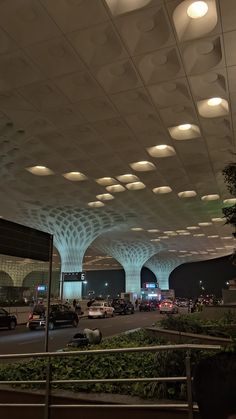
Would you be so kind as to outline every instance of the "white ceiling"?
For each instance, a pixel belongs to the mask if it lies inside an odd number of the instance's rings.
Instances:
[[[112,193],[115,199],[106,201],[99,211],[106,212],[108,208],[127,217],[127,226],[123,230],[135,240],[135,232],[131,228],[140,227],[145,241],[169,235],[165,231],[185,230],[191,234],[178,233],[168,239],[161,239],[167,250],[207,251],[203,258],[231,253],[233,241],[230,228],[210,220],[220,217],[224,199],[230,198],[220,172],[231,159],[235,149],[236,93],[236,0],[205,0],[209,7],[209,17],[186,21],[186,9],[193,1],[143,0],[0,0],[0,7],[0,203],[2,217],[32,225],[34,221],[24,215],[24,209],[38,208],[47,206],[58,207],[89,208],[87,203],[97,201],[96,195],[107,193],[106,187],[98,184],[95,179],[106,177],[116,178],[120,175],[134,173],[147,188],[129,191],[123,182],[124,192]],[[146,148],[164,144],[173,147],[176,155],[159,158],[150,156]],[[203,101],[213,97],[220,97],[226,100],[226,107],[216,107],[216,117]],[[25,169],[36,165],[46,166],[54,173],[49,176],[36,176]],[[154,171],[134,171],[129,164],[146,160],[154,165]],[[88,179],[76,182],[65,179],[62,175],[71,171],[82,172]],[[152,189],[168,185],[173,191],[167,194],[154,194]],[[221,199],[214,201],[202,201],[201,196],[217,193]],[[193,190],[198,194],[191,198],[179,198],[178,193]],[[191,124],[193,128],[187,132],[172,128],[182,124]],[[213,222],[208,226],[204,226],[197,230],[186,230],[190,226],[196,226],[202,222]],[[174,27],[173,11],[182,24]],[[159,233],[149,233],[147,229],[159,229]],[[176,140],[174,132],[183,140]]]

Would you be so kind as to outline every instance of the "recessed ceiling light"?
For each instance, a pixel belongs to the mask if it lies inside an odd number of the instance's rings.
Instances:
[[[87,176],[80,172],[72,171],[74,172],[70,172],[63,174],[63,178],[64,177],[69,180],[72,181],[82,181],[87,179]]]
[[[218,97],[214,97],[214,98],[209,99],[207,102],[208,105],[213,107],[216,106],[220,105],[222,103],[222,99]]]
[[[148,229],[150,230],[146,230],[150,233],[156,233],[160,231],[157,229]]]
[[[179,250],[180,253],[188,253],[188,251],[184,250]]]
[[[224,250],[224,247],[216,247],[216,250]]]
[[[222,223],[226,221],[222,218],[218,217],[217,218],[213,218],[211,219],[212,221],[218,223]]]
[[[154,239],[150,239],[150,241],[155,242],[159,242],[161,240],[158,238]]]
[[[170,235],[176,232],[174,231],[164,231],[164,234]]]
[[[130,229],[133,231],[143,231],[143,228],[139,227],[134,227]]]
[[[106,189],[108,192],[114,193],[123,192],[126,190],[123,186],[119,184],[115,184],[116,185],[107,186]]]
[[[181,236],[186,236],[192,234],[189,232],[183,232],[181,233],[177,233]]]
[[[191,251],[189,252],[193,255],[197,255],[199,253],[196,251]]]
[[[88,205],[89,206],[93,208],[97,208],[102,207],[105,205],[103,202],[99,201],[92,201],[94,202],[89,202]]]
[[[160,236],[159,239],[165,239],[163,240],[169,239],[169,236]]]
[[[121,175],[116,177],[117,179],[118,180],[123,183],[129,183],[139,181],[139,179],[136,175],[132,174],[123,174],[125,175]]]
[[[220,196],[217,194],[211,194],[203,196],[201,198],[202,201],[214,201],[220,199]]]
[[[114,198],[114,196],[108,193],[104,193],[106,194],[100,194],[96,196],[97,199],[103,201],[113,200]]]
[[[206,227],[212,225],[212,222],[201,222],[197,224],[201,227]]]
[[[183,191],[178,193],[178,196],[181,198],[189,198],[194,197],[198,194],[193,190],[189,190],[191,191]]]
[[[134,182],[126,184],[126,188],[129,190],[140,190],[146,188],[146,185],[142,182],[136,181],[138,182]]]
[[[211,235],[207,236],[210,240],[211,239],[219,238],[219,235]]]
[[[102,178],[96,179],[96,182],[101,185],[103,186],[107,186],[112,185],[116,183],[116,180],[114,178],[108,177],[104,177]]]
[[[202,233],[198,233],[200,234],[195,234],[192,236],[197,237],[202,237],[206,235]]]
[[[224,240],[230,240],[234,238],[230,236],[226,236],[221,238]]]
[[[172,156],[176,154],[174,148],[168,145],[158,145],[156,146],[155,146],[147,148],[148,153],[153,157],[161,158],[168,157]]]
[[[176,253],[177,251],[178,250],[170,249],[171,250],[167,250],[172,253]]]
[[[176,230],[177,233],[185,233],[187,231],[185,230],[181,229],[183,230]]]
[[[190,124],[182,124],[178,126],[178,129],[181,131],[185,131],[191,129],[192,125]]]
[[[153,192],[156,194],[166,194],[172,192],[172,189],[168,186],[163,186],[161,187],[157,187],[153,189]]]
[[[197,230],[201,228],[198,226],[188,226],[187,228],[186,226],[187,230]]]
[[[140,171],[142,172],[155,170],[156,168],[154,164],[148,161],[138,161],[140,162],[135,162],[130,164],[131,168],[136,171]]]
[[[189,6],[187,10],[187,14],[190,18],[194,19],[198,19],[201,18],[207,14],[208,10],[208,6],[206,2],[204,1],[195,1]]]
[[[53,171],[45,166],[39,165],[35,165],[37,166],[30,167],[25,169],[34,175],[41,176],[48,176],[53,174]]]
[[[226,199],[222,202],[225,204],[231,204],[229,205],[233,204],[236,204],[236,198],[228,198],[230,199]]]

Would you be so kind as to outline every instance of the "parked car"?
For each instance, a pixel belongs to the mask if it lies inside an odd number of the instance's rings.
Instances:
[[[158,309],[159,307],[159,303],[155,300],[146,300],[142,301],[139,305],[139,311],[154,311]]]
[[[134,307],[133,303],[127,300],[121,299],[114,299],[111,304],[114,309],[114,313],[119,314],[125,314],[123,315],[130,314],[134,314]]]
[[[69,308],[67,305],[58,304],[50,305],[49,322],[49,329],[52,330],[56,327],[61,326],[70,325],[74,327],[78,327],[79,319],[77,313]],[[33,310],[29,317],[29,320],[27,326],[30,330],[34,330],[38,328],[42,328],[45,327],[46,321],[46,311],[45,307],[41,305],[36,305]]]
[[[0,309],[0,327],[8,328],[10,330],[14,330],[16,327],[17,323],[17,319],[15,315],[11,314],[8,313],[5,309],[1,308]]]
[[[88,316],[89,320],[90,318],[101,317],[99,318],[113,317],[114,315],[114,309],[108,302],[104,301],[96,301],[89,307]]]
[[[171,300],[165,300],[161,302],[160,307],[160,314],[164,314],[162,313],[169,314],[174,314],[178,313],[178,308],[176,304]]]
[[[189,300],[184,298],[180,298],[176,299],[176,305],[179,307],[188,307],[189,305]]]

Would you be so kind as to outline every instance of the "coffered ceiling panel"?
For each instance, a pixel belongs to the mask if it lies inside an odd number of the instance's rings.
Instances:
[[[95,210],[97,219],[112,210],[125,219],[122,226],[109,227],[110,238],[131,238],[134,242],[139,228],[144,241],[155,240],[165,246],[165,252],[181,255],[180,251],[189,251],[189,261],[196,256],[205,259],[231,253],[234,245],[229,227],[220,222],[225,199],[233,198],[227,190],[221,171],[227,163],[234,160],[236,115],[236,2],[232,0],[205,0],[204,12],[192,7],[193,0],[3,0],[0,3],[0,174],[2,180],[0,186],[0,216],[34,226],[34,218],[28,215],[44,206],[44,211],[60,211],[70,220],[70,211],[88,209],[92,221],[95,208],[88,204],[98,201],[98,197],[110,193],[115,199],[101,201],[103,205]]]

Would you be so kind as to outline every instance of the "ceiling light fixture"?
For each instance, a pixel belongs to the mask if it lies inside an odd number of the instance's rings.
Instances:
[[[104,193],[106,194],[100,194],[96,196],[97,199],[103,201],[113,200],[114,198],[114,196],[108,193]]]
[[[220,199],[220,196],[217,194],[211,194],[203,196],[201,198],[202,201],[214,201]]]
[[[166,145],[162,144],[164,145],[159,145],[147,148],[148,153],[153,157],[160,158],[168,157],[176,155],[175,150],[172,146]]]
[[[146,230],[150,233],[156,233],[160,231],[157,229],[148,229],[150,230]]]
[[[178,129],[181,131],[186,131],[190,129],[191,129],[192,125],[187,123],[188,124],[182,124],[178,126]]]
[[[172,192],[172,189],[168,186],[163,186],[161,187],[157,187],[153,189],[153,192],[156,194],[166,194]]]
[[[208,105],[214,107],[214,106],[218,106],[222,103],[222,99],[218,97],[214,97],[214,98],[209,99],[207,102]]]
[[[88,205],[89,206],[93,208],[97,208],[102,207],[105,205],[103,202],[99,201],[92,201],[94,202],[89,202]]]
[[[114,178],[108,177],[104,177],[102,178],[96,179],[96,182],[102,186],[107,186],[112,185],[116,183],[116,180]]]
[[[194,197],[198,194],[193,190],[189,190],[191,191],[183,191],[178,193],[179,198],[189,198]]]
[[[126,184],[126,188],[129,190],[140,190],[146,188],[146,185],[142,182],[136,181],[138,182],[134,182]]]
[[[211,239],[219,238],[219,235],[211,235],[207,236],[210,240]]]
[[[212,224],[212,222],[201,222],[197,224],[201,227],[205,227],[213,225]]]
[[[189,6],[187,10],[187,14],[190,18],[194,19],[198,19],[203,17],[207,14],[208,10],[208,6],[206,2],[204,1],[195,1]]]
[[[139,227],[134,227],[130,229],[133,231],[143,231],[143,228]]]
[[[222,218],[218,217],[216,218],[212,218],[212,220],[211,218],[212,222],[219,223],[225,222],[226,221]]]
[[[228,198],[230,199],[226,199],[222,202],[225,204],[231,204],[229,205],[233,204],[236,204],[236,198]]]
[[[202,237],[206,235],[202,233],[198,233],[200,234],[195,234],[192,236],[197,237]]]
[[[118,181],[122,182],[123,183],[129,183],[139,181],[139,179],[136,175],[132,174],[123,174],[125,175],[120,175],[116,177]]]
[[[25,169],[31,173],[31,174],[39,176],[48,176],[53,174],[53,171],[45,166],[40,165],[36,165],[37,166],[30,167]]]
[[[198,226],[189,226],[185,228],[188,230],[196,230],[201,228]]]
[[[74,181],[83,181],[87,179],[87,176],[80,172],[74,171],[72,172],[70,172],[63,174],[63,178],[64,176],[67,180]]]
[[[136,171],[140,171],[142,172],[155,170],[156,168],[154,164],[148,161],[139,161],[130,164],[131,168]]]
[[[114,193],[123,192],[126,190],[123,186],[119,184],[115,184],[116,185],[107,186],[106,189],[108,192]]]

